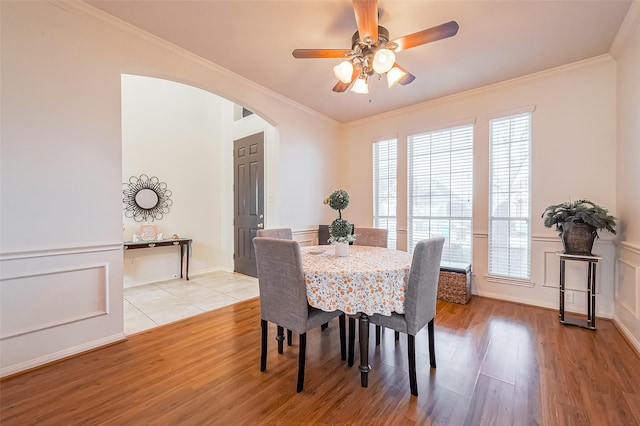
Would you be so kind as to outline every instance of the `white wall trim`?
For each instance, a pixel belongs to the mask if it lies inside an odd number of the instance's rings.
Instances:
[[[640,282],[640,267],[617,257],[616,262],[614,284],[615,282],[614,290],[615,300],[633,315],[640,320],[640,287],[637,286]],[[630,301],[625,298],[619,298],[620,280],[620,273],[621,265],[624,265],[633,271],[632,275],[633,275],[636,288],[635,300],[633,300],[633,306],[628,305]]]
[[[632,253],[640,255],[640,247],[637,246],[624,241],[621,241],[619,244],[622,249],[632,252]]]
[[[624,324],[617,315],[613,316],[612,321],[614,325],[632,347],[635,351],[640,358],[640,341],[636,339],[630,331]]]
[[[72,267],[70,268],[59,268],[41,271],[34,273],[21,274],[13,276],[1,277],[0,282],[6,281],[33,278],[43,276],[50,276],[56,274],[68,273],[96,269],[101,270],[104,285],[103,304],[98,310],[81,314],[66,317],[29,327],[16,330],[0,336],[0,340],[3,340],[47,329],[88,319],[109,314],[109,276],[107,263],[98,263]]]
[[[492,283],[504,285],[510,285],[531,288],[535,286],[535,282],[530,280],[514,278],[512,277],[507,277],[492,275],[485,275],[485,280]]]
[[[514,296],[502,293],[497,293],[482,291],[478,291],[472,294],[482,297],[503,301],[513,302],[536,307],[548,308],[549,309],[558,310],[557,301],[551,302],[547,302],[539,300],[531,300],[531,299]]]
[[[528,105],[526,106],[518,107],[506,110],[491,113],[487,115],[487,120],[491,120],[495,119],[528,112],[531,113],[535,112],[536,108],[536,105]]]
[[[293,239],[299,242],[301,246],[307,246],[318,245],[318,228],[307,228],[309,229],[296,230],[292,231]]]
[[[623,21],[609,50],[610,55],[617,58],[617,57],[624,49],[630,37],[637,25],[640,25],[640,1],[633,1]]]
[[[61,351],[43,356],[38,358],[32,359],[22,363],[16,364],[0,369],[0,377],[4,377],[38,367],[65,358],[117,342],[126,340],[126,335],[123,333],[118,333],[113,335],[97,340],[73,347],[65,349]]]
[[[96,245],[60,247],[56,248],[28,250],[8,252],[0,253],[0,261],[37,258],[51,256],[56,256],[80,254],[97,252],[123,250],[123,246],[121,242],[117,243],[112,243]]]
[[[475,125],[477,121],[477,117],[472,117],[464,119],[437,123],[423,127],[419,127],[411,129],[409,129],[405,132],[407,135],[407,141],[409,136],[424,133],[458,127],[468,125]]]
[[[541,236],[532,236],[531,238],[532,242],[554,243],[561,243],[562,241],[560,237],[559,236],[555,237]]]

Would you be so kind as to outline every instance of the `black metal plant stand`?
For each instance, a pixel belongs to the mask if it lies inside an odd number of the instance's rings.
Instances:
[[[572,325],[589,329],[596,330],[595,320],[596,294],[596,264],[603,258],[592,255],[575,255],[558,252],[556,253],[560,258],[560,306],[559,311],[560,323],[568,325]],[[587,319],[565,315],[565,263],[567,260],[572,261],[577,261],[588,262],[587,291]]]

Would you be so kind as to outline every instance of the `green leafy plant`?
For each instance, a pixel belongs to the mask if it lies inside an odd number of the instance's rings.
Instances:
[[[339,218],[342,218],[341,211],[347,208],[349,204],[349,196],[347,192],[343,189],[339,189],[334,191],[331,195],[324,200],[324,204],[328,204],[332,209],[337,210],[339,214]]]
[[[344,219],[338,218],[333,221],[329,226],[329,235],[330,233],[329,243],[334,244],[334,243],[351,242],[356,240],[352,232],[353,228],[352,224],[348,221]]]
[[[328,204],[332,209],[337,210],[339,215],[337,219],[332,222],[329,227],[329,233],[330,237],[328,242],[332,244],[339,242],[350,242],[355,241],[355,235],[353,235],[353,225],[345,219],[342,219],[341,211],[349,206],[349,195],[344,189],[339,189],[335,191],[328,197],[324,200],[324,204]]]
[[[579,223],[590,225],[594,228],[598,237],[597,231],[604,229],[616,235],[615,227],[617,218],[609,214],[608,210],[586,199],[581,199],[574,201],[569,201],[554,205],[547,206],[541,216],[544,220],[544,225],[548,228],[555,226],[556,231],[561,235],[565,229],[570,229],[574,224]]]

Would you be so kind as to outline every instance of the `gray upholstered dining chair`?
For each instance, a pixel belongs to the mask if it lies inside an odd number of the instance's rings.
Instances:
[[[268,321],[279,326],[283,326],[298,333],[300,337],[298,371],[297,392],[303,391],[306,353],[306,332],[336,317],[340,318],[340,336],[341,358],[346,359],[345,330],[345,315],[341,311],[327,312],[313,308],[308,304],[305,280],[299,244],[295,241],[262,237],[255,237],[253,241],[256,256],[260,298],[261,327],[262,331],[260,371],[266,370],[267,353]]]
[[[409,278],[405,294],[405,314],[393,313],[389,316],[375,314],[370,317],[370,322],[382,326],[407,334],[410,388],[413,395],[418,395],[418,391],[416,375],[415,348],[415,336],[424,326],[428,325],[429,352],[431,368],[436,368],[434,333],[434,322],[436,311],[436,303],[439,272],[445,237],[435,237],[418,242],[415,248],[412,260]]]
[[[291,228],[273,228],[269,229],[260,229],[256,232],[257,237],[263,237],[283,239],[289,240],[293,240],[293,237]],[[278,352],[283,354],[283,327],[278,325],[278,331],[276,337],[277,342],[278,340]],[[288,346],[292,346],[292,330],[288,329],[287,332],[287,342]]]
[[[379,247],[387,247],[388,231],[387,229],[379,228],[362,227],[358,227],[356,235],[356,240],[354,241],[354,245],[370,246]]]
[[[281,239],[293,240],[292,232],[291,228],[274,228],[270,229],[261,229],[257,230],[257,236],[260,237],[278,238]]]

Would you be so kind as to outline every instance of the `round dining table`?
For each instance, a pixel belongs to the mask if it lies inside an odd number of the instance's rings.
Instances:
[[[369,331],[369,316],[374,314],[389,315],[393,312],[404,314],[405,291],[408,280],[412,257],[410,253],[386,248],[351,245],[347,256],[336,256],[334,246],[301,246],[302,262],[306,282],[307,298],[310,306],[329,312],[339,310],[349,315],[357,316],[359,321],[360,365],[362,387],[367,387],[370,368],[368,361]],[[350,330],[352,337],[355,330]]]

